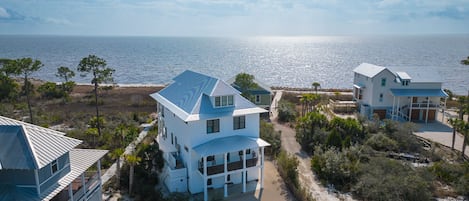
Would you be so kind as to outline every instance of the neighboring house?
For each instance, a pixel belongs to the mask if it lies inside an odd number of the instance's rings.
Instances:
[[[249,94],[252,96],[250,101],[254,103],[259,107],[263,108],[270,111],[270,108],[272,100],[272,91],[270,87],[255,79],[252,81],[257,84],[257,87],[253,88],[249,90]],[[235,83],[236,77],[233,77],[226,82],[230,84],[230,85],[239,91],[240,91],[240,89]],[[267,118],[269,117],[267,114]]]
[[[354,69],[353,94],[354,100],[358,102],[360,115],[361,114],[371,118],[373,114],[377,114],[381,119],[388,118],[403,121],[422,121],[426,122],[436,120],[439,109],[444,109],[448,95],[442,90],[442,81],[437,72],[431,70],[408,68],[388,68],[367,63],[363,63]],[[445,100],[443,104],[439,103],[443,97]]]
[[[0,201],[25,200],[31,201],[40,200],[69,200],[73,201],[84,200],[101,200],[100,159],[108,152],[105,150],[81,149],[75,149],[82,141],[64,136],[64,133],[4,117],[0,116]],[[86,170],[94,164],[98,165],[94,173]]]
[[[204,192],[204,199],[208,200],[208,188],[224,188],[224,195],[228,197],[227,186],[234,184],[242,184],[242,191],[246,192],[246,183],[252,181],[259,181],[262,189],[263,187],[264,147],[270,145],[259,137],[259,114],[266,111],[258,107],[240,95],[240,92],[221,80],[191,71],[186,71],[173,79],[174,82],[159,92],[150,95],[158,102],[158,134],[157,139],[160,149],[164,152],[165,166],[161,175],[161,180],[171,192],[188,192],[192,194]]]

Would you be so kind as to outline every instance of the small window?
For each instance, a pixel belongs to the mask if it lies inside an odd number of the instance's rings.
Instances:
[[[246,154],[250,154],[251,153],[251,149],[247,149],[246,152]]]
[[[261,101],[261,96],[260,95],[256,95],[255,98],[255,103],[260,103]]]
[[[175,136],[175,144],[178,145],[177,138],[177,136]]]
[[[212,185],[212,179],[210,177],[207,181],[207,185],[209,186]]]
[[[233,95],[229,95],[227,96],[216,96],[215,99],[215,104],[214,102],[215,107],[220,107],[233,106],[234,104],[234,99]]]
[[[409,84],[409,80],[403,80],[402,82],[402,86],[408,86]]]
[[[207,120],[207,133],[216,133],[220,131],[219,124],[219,119],[214,119],[216,120]]]
[[[227,153],[227,160],[229,163],[230,159],[230,153]]]
[[[160,105],[161,116],[164,117],[165,116],[164,113],[165,107],[162,105]]]
[[[227,176],[227,181],[231,181],[231,178],[229,173]]]
[[[379,102],[383,102],[383,95],[382,92],[379,96]]]
[[[56,173],[59,169],[58,165],[57,160],[53,160],[55,161],[52,161],[51,166],[51,170],[52,174]]]
[[[220,101],[221,97],[217,96],[219,97],[215,97],[215,105],[216,107],[220,107],[221,105],[221,99]]]
[[[386,86],[386,78],[382,78],[381,81],[381,86]]]
[[[245,116],[239,116],[237,117],[233,117],[233,128],[234,130],[243,129],[245,128]]]
[[[184,148],[186,152],[188,152],[188,148],[185,144],[184,147]]]
[[[208,161],[212,161],[215,160],[215,156],[213,155],[209,156],[208,155],[206,160]]]
[[[174,137],[172,132],[171,135],[171,144],[174,144]]]

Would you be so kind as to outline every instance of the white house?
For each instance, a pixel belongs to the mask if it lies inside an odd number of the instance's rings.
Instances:
[[[208,188],[224,188],[224,196],[228,196],[227,185],[242,184],[242,191],[246,192],[246,183],[252,181],[259,181],[262,189],[263,186],[264,147],[270,145],[259,137],[259,114],[266,111],[242,97],[238,91],[222,80],[188,70],[173,78],[174,82],[159,92],[150,95],[158,102],[158,135],[157,140],[161,149],[164,153],[165,165],[161,178],[167,188],[172,192],[184,192],[188,191],[193,194],[204,192],[204,199],[208,200]]]
[[[410,68],[389,68],[366,63],[363,63],[354,69],[353,93],[354,99],[358,104],[360,113],[370,118],[373,114],[377,114],[381,119],[388,118],[403,121],[422,121],[426,122],[436,120],[439,109],[444,109],[446,100],[448,96],[442,89],[442,80],[437,72],[430,70]],[[440,103],[442,98],[446,99],[443,104]]]
[[[0,116],[0,201],[47,200],[62,201],[60,200],[81,201],[100,201],[102,196],[101,189],[100,159],[107,153],[107,150],[81,149],[74,148],[83,141],[64,136],[64,133]],[[94,171],[87,170],[96,163]]]

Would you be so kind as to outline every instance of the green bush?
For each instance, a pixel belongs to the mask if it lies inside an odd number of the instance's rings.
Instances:
[[[41,97],[46,98],[59,98],[64,97],[64,92],[55,84],[57,83],[50,82],[46,82],[38,87],[37,91],[41,94]]]
[[[365,144],[369,146],[378,151],[394,151],[398,150],[398,145],[396,141],[392,139],[381,133],[377,134],[373,134],[368,140],[366,140]]]
[[[260,137],[272,145],[265,148],[265,153],[266,155],[275,156],[280,152],[281,146],[281,135],[279,131],[275,131],[273,126],[272,124],[262,120],[260,120]]]
[[[295,187],[298,187],[299,183],[298,178],[298,170],[297,170],[299,162],[296,156],[288,154],[285,150],[281,150],[277,157],[277,162],[279,169],[279,173],[282,175],[286,176],[287,179],[294,184]]]
[[[295,107],[296,106],[292,103],[284,100],[280,100],[278,103],[278,120],[284,122],[292,122],[295,120],[297,113]]]

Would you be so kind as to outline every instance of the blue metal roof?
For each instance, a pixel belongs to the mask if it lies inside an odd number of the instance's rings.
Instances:
[[[251,110],[245,110],[245,113],[261,113],[265,111],[240,95],[240,92],[222,80],[198,73],[186,69],[186,71],[174,78],[174,82],[159,92],[149,95],[167,108],[184,121],[191,121],[228,115],[232,115],[236,110],[249,109]],[[234,106],[221,107],[217,108],[213,106],[211,97],[220,96],[225,96],[228,95],[233,95],[234,99]]]
[[[448,96],[443,90],[439,89],[391,89],[391,92],[393,96],[397,96],[416,97],[448,97]]]
[[[183,110],[187,113],[191,114],[194,108],[201,97],[202,94],[210,95],[214,88],[217,82],[217,79],[198,73],[188,70],[187,70],[182,73],[173,79],[175,82],[171,84],[167,87],[160,91],[159,94]]]

